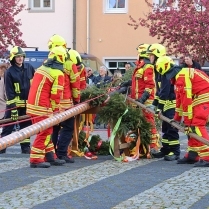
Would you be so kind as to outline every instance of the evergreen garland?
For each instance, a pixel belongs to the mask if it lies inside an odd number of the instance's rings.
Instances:
[[[101,88],[97,88],[96,86],[91,86],[87,88],[86,89],[81,91],[81,102],[87,101],[96,97],[98,97],[98,98],[94,99],[96,100],[91,100],[89,103],[89,105],[93,107],[100,106],[103,104],[106,99],[107,99],[108,95],[106,94],[107,90],[105,87]],[[98,96],[102,95],[103,96],[99,97]]]
[[[133,67],[131,68],[125,72],[125,74],[123,76],[123,81],[127,81],[132,79],[132,75],[134,71],[134,68]]]
[[[128,107],[128,111],[123,117],[121,123],[117,131],[117,135],[120,137],[124,136],[131,130],[136,132],[137,135],[138,130],[140,131],[140,135],[141,141],[142,144],[146,145],[150,144],[151,136],[151,123],[147,122],[140,108],[136,108],[131,106],[131,104],[126,103],[124,100],[124,96],[120,94],[116,93],[116,94],[112,95],[106,106],[103,107],[98,114],[99,114],[99,120],[103,123],[107,124],[109,122],[111,126],[114,126],[119,118],[125,111]]]

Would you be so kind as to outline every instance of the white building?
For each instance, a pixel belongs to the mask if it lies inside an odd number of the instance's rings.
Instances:
[[[28,47],[38,47],[38,50],[48,50],[47,45],[49,39],[53,34],[58,34],[64,37],[67,42],[68,47],[73,47],[73,0],[21,0],[20,3],[25,5],[28,10],[24,10],[20,13],[19,13],[17,18],[21,18],[22,25],[20,29],[23,34],[22,38]]]

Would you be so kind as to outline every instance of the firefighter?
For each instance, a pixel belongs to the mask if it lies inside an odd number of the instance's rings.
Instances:
[[[49,54],[47,60],[43,64],[35,73],[32,83],[28,98],[27,109],[27,114],[32,117],[32,122],[36,123],[49,117],[60,110],[60,99],[63,93],[64,78],[63,69],[64,71],[63,65],[67,57],[66,50],[61,46],[59,47],[54,47]],[[30,158],[30,167],[35,168],[47,168],[51,165],[61,165],[66,162],[55,158],[54,152],[54,146],[51,140],[51,136],[53,128],[51,127],[39,133],[38,133],[31,149]]]
[[[138,53],[138,59],[136,63],[137,65],[134,71],[132,76],[132,80],[127,81],[121,84],[123,85],[120,86],[125,87],[131,84],[131,98],[132,98],[141,103],[146,105],[147,106],[151,105],[154,99],[155,85],[154,68],[153,64],[151,64],[149,59],[148,58],[147,50],[149,46],[148,44],[142,44],[137,47]],[[152,124],[152,128],[151,130],[152,134],[150,148],[155,150],[158,151],[158,148],[159,134],[156,128],[155,122],[153,114],[152,114],[145,110],[143,110],[143,113],[148,121]]]
[[[175,85],[176,89],[176,107],[174,119],[170,121],[172,122],[176,121],[181,122],[183,116],[184,118],[185,132],[187,133],[192,132],[209,140],[209,136],[206,129],[206,124],[208,120],[209,110],[209,77],[203,72],[197,69],[191,68],[183,68],[175,65],[172,59],[166,56],[163,56],[158,59],[156,63],[156,70],[162,75],[163,75]],[[195,167],[209,167],[209,146],[205,145],[201,142],[192,137],[188,136],[188,147],[185,156],[177,161],[178,164],[194,164]]]
[[[155,98],[152,104],[155,108],[155,114],[157,118],[160,114],[170,119],[174,118],[176,102],[175,98],[174,85],[168,80],[167,80],[165,76],[160,74],[155,70],[155,74],[156,88]],[[152,155],[156,158],[160,158],[164,157],[164,160],[170,161],[177,160],[179,159],[180,153],[180,146],[178,130],[163,120],[162,125],[162,146],[159,153],[152,153]],[[166,50],[164,46],[160,44],[153,44],[151,45],[150,45],[147,52],[149,55],[150,62],[155,65],[158,58],[166,55]]]
[[[84,64],[83,65],[82,60],[80,54],[75,50],[70,49],[68,52],[70,56],[70,60],[76,65],[80,78],[80,90],[84,90],[86,88],[87,84],[86,80],[87,80],[86,70]]]
[[[60,103],[61,105],[62,110],[66,110],[72,107],[80,102],[80,79],[78,71],[76,65],[70,59],[69,52],[68,54],[68,58],[66,62],[64,64],[64,87],[63,96]],[[56,154],[59,159],[63,160],[67,163],[74,163],[74,159],[72,157],[68,156],[68,147],[71,141],[74,129],[74,117],[72,117],[63,122],[58,125],[53,127],[53,129],[52,140],[55,148]],[[62,46],[66,51],[66,46],[67,46],[66,42],[64,38],[58,35],[53,35],[50,39],[48,43],[49,50],[51,50],[56,46]],[[58,136],[59,134],[59,138],[58,140]]]
[[[5,82],[6,100],[7,98],[6,105],[6,111],[4,117],[5,119],[10,118],[14,121],[18,121],[18,116],[26,115],[26,105],[30,88],[30,84],[35,72],[34,68],[28,63],[24,63],[25,53],[20,46],[16,46],[11,49],[9,58],[11,64],[10,68],[6,70],[5,75]],[[24,154],[30,154],[30,137],[20,142],[21,148],[21,152]],[[1,138],[8,135],[11,134],[14,128],[14,125],[4,126],[1,134]],[[20,129],[24,128],[31,125],[31,120],[19,123]],[[1,153],[6,153],[6,149],[2,150],[1,149]]]

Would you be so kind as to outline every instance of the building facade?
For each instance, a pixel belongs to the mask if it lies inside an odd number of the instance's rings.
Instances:
[[[22,38],[25,42],[28,47],[37,47],[39,51],[48,50],[47,44],[50,37],[54,34],[59,34],[63,36],[66,40],[69,46],[71,46],[73,41],[73,0],[21,0],[20,3],[25,4],[27,9],[22,11],[17,18],[21,19],[22,25],[20,28],[23,34]]]
[[[137,20],[139,17],[143,17],[149,10],[144,0],[21,0],[21,3],[25,4],[28,9],[21,12],[17,17],[21,19],[22,25],[20,28],[23,33],[22,37],[28,47],[37,47],[39,51],[48,50],[47,45],[48,39],[54,34],[59,34],[66,39],[69,48],[73,48],[80,52],[94,55],[98,57],[109,69],[113,71],[118,68],[124,70],[125,62],[134,62],[137,57],[137,52],[136,47],[142,43],[153,43],[157,42],[157,39],[149,36],[149,30],[140,26],[137,30],[127,24],[131,22],[129,18],[130,15]]]
[[[137,54],[136,48],[139,44],[146,43],[153,43],[157,42],[157,39],[149,36],[149,32],[147,28],[140,27],[136,30],[132,27],[127,24],[131,22],[129,18],[130,15],[137,20],[140,17],[142,17],[149,11],[147,5],[144,0],[76,0],[76,36],[75,43],[76,49],[80,52],[84,52],[89,53],[95,55],[100,58],[103,62],[108,68],[113,70],[117,68],[123,69],[126,62],[131,62],[136,60]]]

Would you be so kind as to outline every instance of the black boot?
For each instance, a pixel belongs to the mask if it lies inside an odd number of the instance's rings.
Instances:
[[[24,154],[30,154],[30,143],[20,143],[21,147],[21,153]]]
[[[59,159],[62,160],[63,160],[67,163],[74,163],[75,162],[73,158],[68,156],[59,156]]]
[[[151,153],[154,158],[162,158],[166,155],[162,152],[159,152],[155,153]]]
[[[2,154],[6,153],[6,149],[2,149],[4,150],[0,150],[0,154]]]
[[[54,157],[54,153],[53,152],[49,152],[45,154],[46,162],[49,162],[51,165],[58,166],[65,164],[65,160],[57,159],[59,158],[55,159]]]
[[[50,163],[46,162],[42,162],[44,163],[30,163],[30,167],[33,168],[49,168],[50,167]]]
[[[194,167],[209,167],[209,161],[207,161],[200,159],[202,160],[200,160],[194,164]]]
[[[21,150],[22,154],[30,154],[31,149],[29,148],[31,147],[21,147]]]
[[[192,160],[188,158],[184,157],[184,158],[178,160],[177,163],[178,164],[193,164],[197,161]]]
[[[183,158],[183,159],[178,160],[177,163],[178,164],[193,164],[197,162],[198,157],[198,153],[194,151],[189,151],[188,154],[188,156]]]
[[[177,160],[179,159],[179,155],[176,155],[172,152],[168,153],[170,154],[164,156],[164,160],[168,161],[172,161]]]

